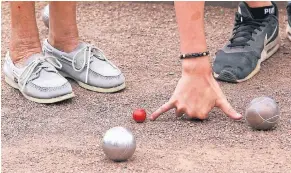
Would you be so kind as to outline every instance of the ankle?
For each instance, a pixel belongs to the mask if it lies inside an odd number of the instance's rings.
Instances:
[[[254,19],[263,19],[270,15],[270,14],[275,15],[277,16],[276,11],[276,7],[270,2],[268,2],[260,4],[260,2],[256,3],[261,5],[260,6],[260,7],[255,6],[257,7],[251,6],[249,9],[250,11],[253,16]]]
[[[10,43],[10,49],[9,51],[12,62],[16,65],[16,64],[21,66],[22,65],[23,65],[26,60],[32,55],[37,53],[41,53],[41,46],[38,38],[36,39],[31,38],[29,39],[12,39],[12,41]],[[18,41],[13,41],[16,40]]]
[[[60,38],[56,39],[49,37],[48,42],[55,48],[61,51],[66,52],[68,53],[72,51],[78,46],[79,42],[78,38],[66,38],[64,39]]]
[[[55,48],[61,51],[66,52],[68,53],[72,51],[78,46],[79,42],[78,31],[76,25],[67,25],[66,29],[64,31],[64,28],[57,28],[57,29],[52,26],[52,28],[50,27],[48,42]]]

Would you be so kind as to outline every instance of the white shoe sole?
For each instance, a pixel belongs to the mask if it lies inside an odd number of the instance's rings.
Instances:
[[[291,28],[288,23],[286,29],[286,34],[287,38],[291,41]]]
[[[76,81],[80,86],[86,89],[97,92],[104,93],[112,93],[117,92],[123,90],[126,86],[124,82],[123,84],[113,88],[101,88],[88,85],[79,81]]]
[[[104,88],[92,86],[84,83],[80,81],[74,79],[70,76],[69,76],[61,71],[58,72],[63,76],[63,77],[71,79],[77,82],[79,86],[88,90],[102,93],[112,93],[120,91],[124,89],[125,89],[126,86],[125,83],[122,84],[118,86],[110,88]]]
[[[255,69],[246,77],[243,79],[241,79],[234,81],[238,83],[243,82],[251,78],[257,74],[260,70],[261,66],[261,63],[268,59],[269,58],[279,49],[280,45],[280,38],[278,34],[278,37],[272,42],[265,46],[261,54],[261,58],[259,59]],[[219,79],[219,74],[217,74],[214,72],[213,71],[214,78]]]
[[[57,97],[48,99],[42,99],[29,96],[23,93],[22,93],[24,97],[31,101],[39,103],[54,103],[66,100],[74,97],[75,96],[73,92],[72,93]],[[16,83],[8,77],[6,75],[5,77],[5,82],[11,86],[12,87],[16,89],[20,90],[18,84]]]

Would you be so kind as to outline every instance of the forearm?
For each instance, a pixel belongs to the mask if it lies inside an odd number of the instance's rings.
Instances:
[[[192,53],[203,52],[207,51],[206,40],[204,30],[204,2],[175,2],[175,6],[176,14],[177,21],[180,35],[181,53]],[[208,55],[203,57],[194,58],[188,59],[184,59],[182,63],[183,72],[208,74],[211,74],[211,68]]]

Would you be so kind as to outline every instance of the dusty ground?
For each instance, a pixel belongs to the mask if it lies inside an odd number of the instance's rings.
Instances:
[[[222,88],[230,101],[240,112],[244,112],[245,107],[253,98],[265,95],[274,97],[280,106],[282,118],[277,128],[271,131],[264,132],[251,130],[244,121],[235,122],[226,117],[218,109],[211,111],[209,120],[202,122],[193,122],[175,118],[173,111],[164,115],[155,122],[148,122],[139,125],[131,120],[131,112],[136,108],[143,107],[150,113],[169,99],[180,76],[180,63],[177,57],[179,50],[178,36],[174,10],[172,4],[115,2],[107,3],[84,2],[78,5],[78,23],[82,40],[90,41],[104,50],[109,57],[122,69],[126,76],[127,82],[127,90],[114,94],[98,94],[80,88],[74,82],[72,85],[77,97],[72,100],[60,104],[44,105],[29,102],[17,91],[2,83],[2,172],[155,172],[290,172],[291,168],[291,101],[290,97],[291,69],[291,43],[286,40],[284,35],[285,23],[285,9],[280,10],[281,49],[271,59],[264,63],[261,72],[251,80],[240,84],[221,83]],[[114,163],[104,157],[100,144],[103,135],[109,128],[120,125],[130,128],[136,136],[137,144],[137,149],[132,159],[123,163]],[[232,28],[235,9],[224,9],[216,7],[206,7],[206,30],[209,48],[213,54],[229,37]],[[8,48],[10,19],[8,3],[3,3],[2,10],[2,58]],[[48,31],[44,26],[40,17],[40,11],[46,3],[37,3],[37,18],[42,39],[48,35]]]

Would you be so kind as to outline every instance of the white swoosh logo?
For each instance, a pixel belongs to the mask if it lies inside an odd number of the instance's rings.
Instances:
[[[266,34],[264,42],[264,46],[266,46],[269,41],[273,38],[278,28],[278,27],[277,25],[273,33],[269,39],[268,38],[268,34]]]

